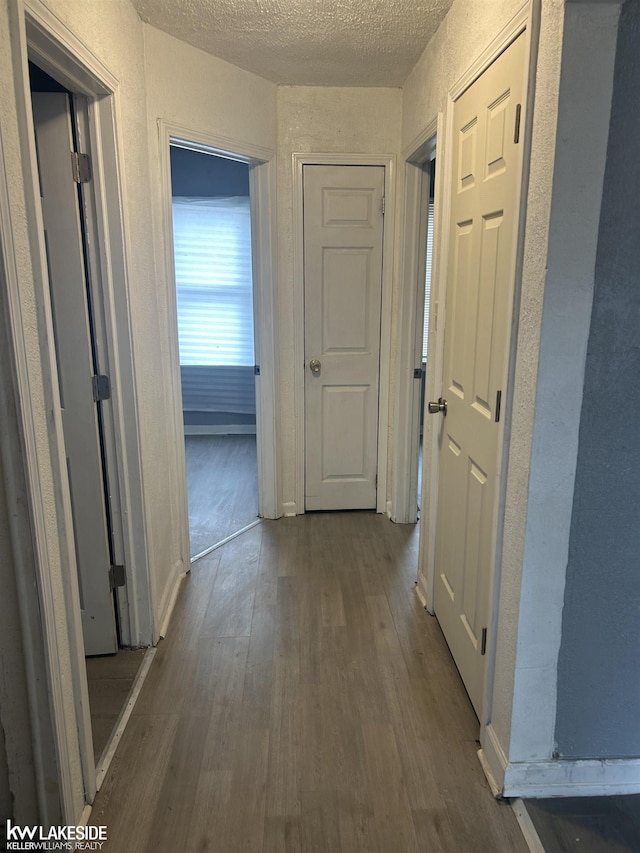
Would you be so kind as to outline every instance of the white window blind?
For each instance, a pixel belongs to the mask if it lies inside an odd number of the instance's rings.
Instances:
[[[250,209],[248,197],[218,198],[195,198],[173,197],[174,250],[176,279],[180,362],[181,366],[200,365],[254,365],[254,353]]]
[[[425,294],[422,358],[423,362],[426,362],[427,358],[430,295],[432,271],[433,239],[434,215],[434,202],[430,201],[428,207],[427,234],[426,259]]]

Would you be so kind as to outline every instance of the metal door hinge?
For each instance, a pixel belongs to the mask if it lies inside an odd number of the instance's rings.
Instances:
[[[418,368],[414,368],[413,374],[413,378],[416,379],[421,379],[423,374],[422,368],[420,367]]]
[[[73,179],[78,184],[89,182],[91,178],[91,165],[89,155],[75,152],[71,152],[72,171]]]
[[[521,104],[516,104],[515,118],[514,141],[515,145],[519,143],[520,135],[521,111]]]
[[[95,403],[96,402],[102,401],[110,399],[111,395],[110,378],[105,375],[97,375],[92,377],[93,398]]]
[[[109,570],[109,580],[111,589],[126,586],[126,573],[124,565],[112,565]]]
[[[258,364],[254,365],[254,375],[256,376],[260,376],[261,374],[261,370],[260,365],[256,365]]]
[[[502,391],[498,390],[496,395],[495,418],[495,423],[499,422],[501,413],[501,399]]]
[[[485,655],[486,653],[487,639],[487,628],[483,628],[482,630],[481,651],[481,655]]]
[[[384,195],[381,199],[381,207],[380,207],[382,215],[384,215],[385,214],[386,202]]]

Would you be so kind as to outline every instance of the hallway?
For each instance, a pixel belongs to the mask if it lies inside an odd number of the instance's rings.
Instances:
[[[368,853],[438,853],[527,853],[512,809],[493,800],[476,756],[478,724],[435,619],[422,610],[414,591],[418,538],[415,526],[394,525],[382,516],[366,513],[315,514],[263,523],[197,563],[182,587],[167,639],[163,640],[104,784],[95,801],[90,822],[108,826],[108,841],[102,849],[116,853],[180,853],[185,850],[230,853],[237,851]]]

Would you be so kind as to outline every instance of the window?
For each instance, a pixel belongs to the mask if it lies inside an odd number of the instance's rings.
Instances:
[[[248,197],[218,198],[195,198],[173,197],[174,248],[177,296],[179,348],[181,366],[207,365],[212,366],[249,366],[254,364],[253,310],[250,207]]]
[[[426,363],[427,357],[430,296],[432,269],[433,243],[434,217],[434,203],[433,200],[429,202],[428,209],[427,234],[426,259],[425,292],[423,331],[422,361]]]

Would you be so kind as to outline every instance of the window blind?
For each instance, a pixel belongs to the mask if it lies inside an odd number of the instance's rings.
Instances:
[[[248,197],[218,198],[195,198],[173,197],[174,249],[177,299],[180,364],[184,366],[207,365],[248,366],[254,364],[254,344],[250,209]]]
[[[433,239],[434,215],[434,202],[430,201],[428,207],[427,232],[426,259],[425,290],[422,357],[424,363],[427,359],[430,296],[432,271]]]

